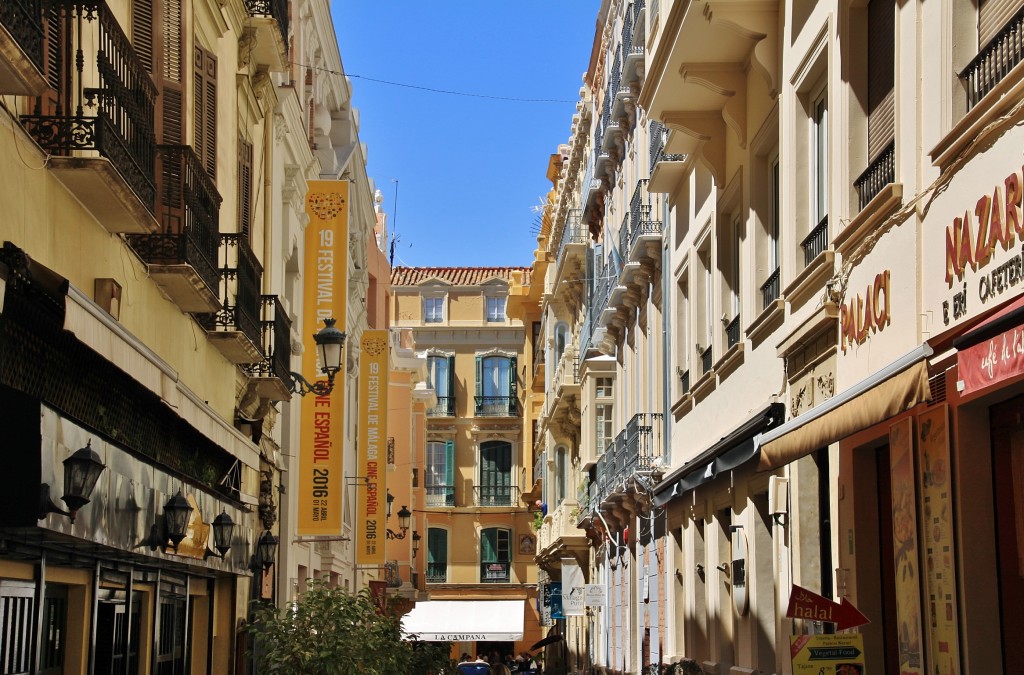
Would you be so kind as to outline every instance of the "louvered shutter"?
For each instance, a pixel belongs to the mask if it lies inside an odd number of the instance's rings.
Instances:
[[[978,39],[979,51],[985,47],[1001,30],[1009,21],[1024,5],[1024,0],[980,0],[978,12]]]
[[[894,137],[894,76],[895,6],[893,0],[871,0],[868,7],[868,158],[871,162],[887,147]]]
[[[247,242],[251,243],[252,221],[252,187],[253,145],[240,136],[238,142],[238,210],[239,228],[243,238]]]
[[[517,401],[518,397],[517,390],[517,357],[513,356],[509,358],[509,382],[508,386],[509,406],[508,410],[510,415],[517,415]]]
[[[447,531],[439,528],[430,528],[428,531],[428,563],[432,563],[440,565],[447,563]]]
[[[133,49],[150,74],[157,89],[158,101],[155,112],[155,135],[158,143],[177,145],[182,143],[182,13],[181,0],[134,0],[132,4],[131,28]]]
[[[455,467],[455,452],[454,441],[450,440],[445,442],[445,474],[446,496],[446,506],[454,506],[454,487],[455,481],[454,477]]]
[[[475,360],[476,372],[476,389],[477,405],[478,409],[481,404],[479,397],[483,396],[483,378],[484,376],[482,360],[482,356],[477,356]]]
[[[195,49],[194,80],[194,111],[195,139],[194,148],[196,153],[211,179],[216,180],[216,142],[217,138],[216,123],[216,59],[212,53],[197,45]]]

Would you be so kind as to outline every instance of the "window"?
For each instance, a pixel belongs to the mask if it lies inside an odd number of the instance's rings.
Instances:
[[[423,314],[425,323],[440,323],[444,321],[444,302],[445,298],[443,296],[439,297],[423,297]]]
[[[559,322],[556,327],[555,332],[555,358],[554,363],[556,367],[565,351],[568,343],[569,335],[569,330],[567,324],[563,322]]]
[[[595,383],[596,410],[595,456],[600,457],[608,448],[613,441],[613,417],[612,386],[613,382],[612,378],[603,377],[597,379]]]
[[[194,51],[195,56],[194,85],[194,150],[211,179],[216,180],[217,118],[217,67],[216,56],[196,44]]]
[[[828,217],[828,124],[827,87],[818,94],[813,105],[812,128],[812,164],[814,168],[814,193],[812,197],[812,224],[820,224]]]
[[[486,528],[481,531],[481,583],[508,583],[510,579],[510,554],[511,530],[502,528]]]
[[[253,145],[240,135],[238,141],[238,223],[242,238],[245,242],[251,244],[252,220],[252,209]]]
[[[436,441],[427,442],[426,457],[425,483],[426,493],[426,503],[428,507],[455,506],[454,481],[454,440],[440,442]]]
[[[567,450],[564,446],[560,446],[555,450],[554,461],[554,500],[553,502],[556,507],[566,499],[566,488],[567,478],[566,474],[567,468]]]
[[[511,444],[506,441],[487,441],[480,444],[480,484],[478,488],[477,506],[510,506],[516,501],[513,494],[515,490],[512,484],[512,451]]]
[[[486,320],[489,322],[504,322],[506,319],[505,311],[506,301],[506,297],[498,297],[488,296],[486,299]]]
[[[427,533],[427,560],[426,583],[445,583],[447,579],[448,551],[448,533],[445,529],[430,527]]]
[[[688,394],[690,375],[689,371],[691,344],[688,332],[689,326],[688,318],[690,309],[689,300],[688,268],[684,267],[677,281],[676,314],[675,328],[676,356],[676,365],[680,383],[680,394]]]
[[[428,386],[434,390],[437,400],[435,407],[428,410],[428,416],[439,416],[450,417],[455,415],[454,378],[454,356],[432,355],[428,357]]]
[[[517,414],[517,406],[516,357],[502,356],[477,356],[477,389],[475,415],[480,416],[512,416]]]

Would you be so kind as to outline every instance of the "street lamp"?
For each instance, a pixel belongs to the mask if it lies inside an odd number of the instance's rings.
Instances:
[[[278,545],[278,539],[269,530],[265,530],[259,539],[256,545],[251,566],[254,572],[262,568],[263,572],[267,570],[274,564]]]
[[[327,381],[318,381],[312,384],[299,373],[293,372],[289,373],[293,379],[291,392],[304,396],[312,392],[317,396],[328,396],[333,390],[335,377],[341,368],[342,350],[347,334],[335,327],[336,320],[332,318],[323,319],[326,326],[312,336],[316,345],[318,361],[321,365],[320,372],[327,376]]]
[[[63,461],[64,471],[64,493],[62,498],[69,510],[65,511],[57,506],[50,498],[50,486],[46,483],[41,484],[40,497],[39,519],[43,518],[49,513],[59,513],[67,516],[74,524],[78,510],[88,504],[96,484],[105,467],[99,456],[91,447],[91,438],[85,447],[81,448]]]
[[[192,507],[184,496],[183,496],[180,487],[177,494],[164,505],[164,515],[167,537],[172,543],[173,548],[176,553],[180,543],[185,537],[189,520],[192,512]]]
[[[414,531],[412,537],[412,552],[413,558],[417,557],[418,550],[419,550],[422,536],[419,533]]]
[[[234,523],[231,517],[224,511],[214,519],[212,525],[214,540],[214,545],[223,559],[232,546],[232,539]]]
[[[408,532],[412,513],[407,507],[406,505],[403,505],[398,513],[399,525],[401,533],[397,533],[389,528],[386,529],[386,539],[396,539],[400,540],[405,538]]]

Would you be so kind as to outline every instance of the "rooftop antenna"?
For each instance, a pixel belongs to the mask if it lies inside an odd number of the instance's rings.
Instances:
[[[390,180],[394,185],[393,217],[392,228],[392,235],[390,245],[389,265],[392,269],[394,266],[394,261],[396,245],[398,240],[397,229],[397,211],[398,185],[399,181],[396,177]]]

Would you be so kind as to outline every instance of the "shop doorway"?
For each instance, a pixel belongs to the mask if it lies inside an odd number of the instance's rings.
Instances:
[[[64,585],[47,584],[43,608],[43,634],[40,646],[40,675],[60,675],[64,670],[64,661],[67,630],[67,589]]]
[[[102,675],[119,675],[126,672],[134,673],[138,671],[138,653],[140,622],[140,603],[137,597],[133,598],[131,613],[127,611],[126,591],[121,589],[101,589],[97,610],[95,673]],[[124,671],[127,660],[128,670]]]
[[[514,642],[508,641],[476,641],[476,651],[473,657],[481,655],[490,662],[495,662],[494,659],[499,660],[496,662],[504,662],[506,655],[510,654],[515,657]]]
[[[1004,672],[1020,672],[1024,665],[1024,640],[1019,639],[1024,632],[1024,614],[1020,611],[1024,603],[1024,396],[1019,396],[990,408],[990,428],[992,441],[995,520],[998,556],[997,563],[1000,600],[1001,637]]]
[[[159,634],[156,675],[185,675],[188,671],[186,667],[187,663],[186,636],[188,631],[186,605],[186,599],[183,595],[161,596],[159,614]]]

